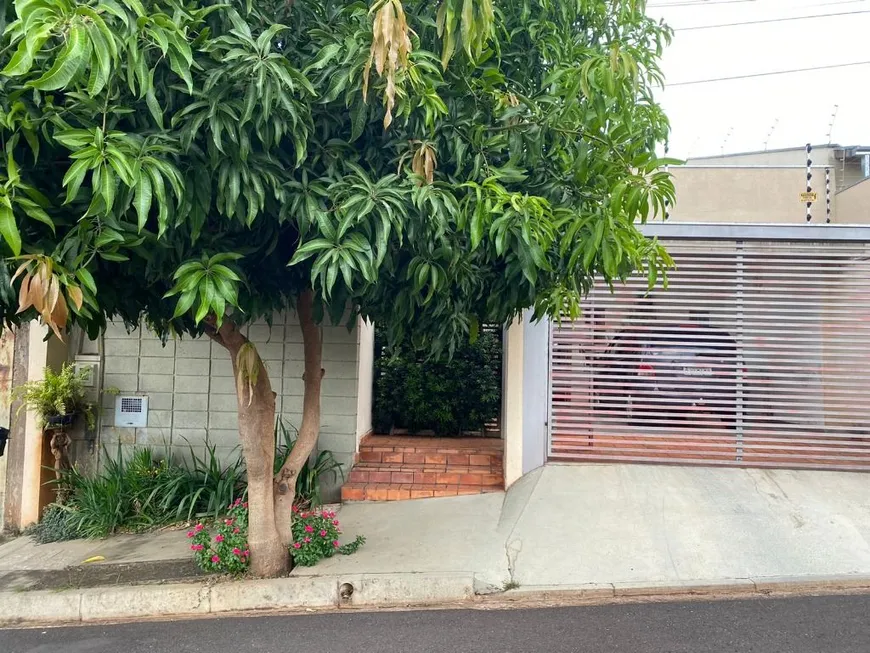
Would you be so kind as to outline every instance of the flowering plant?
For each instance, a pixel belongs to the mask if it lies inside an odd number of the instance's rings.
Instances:
[[[248,527],[248,503],[237,499],[229,508],[227,517],[217,522],[214,534],[199,522],[187,535],[192,542],[190,547],[194,554],[195,560],[200,569],[206,572],[240,574],[245,572],[249,566],[250,554],[247,543]]]
[[[341,533],[340,524],[336,517],[336,513],[325,509],[319,510],[302,511],[295,505],[293,509],[294,515],[292,526],[293,543],[290,550],[294,560],[295,564],[302,566],[312,566],[322,559],[331,557],[337,553],[347,555],[354,553],[365,541],[364,536],[359,536],[353,541],[345,545],[341,545],[338,538]]]

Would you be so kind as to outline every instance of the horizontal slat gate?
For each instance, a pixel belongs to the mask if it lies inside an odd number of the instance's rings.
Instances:
[[[678,267],[669,274],[669,287],[648,292],[646,279],[635,278],[611,291],[602,284],[589,293],[581,319],[552,326],[550,380],[551,391],[550,458],[557,460],[658,462],[870,470],[870,245],[863,243],[724,241],[678,241],[666,243]]]

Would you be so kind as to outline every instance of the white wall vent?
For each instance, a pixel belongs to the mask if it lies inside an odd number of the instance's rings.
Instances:
[[[148,396],[116,396],[115,403],[115,408],[114,427],[134,427],[141,428],[147,426],[148,404]]]

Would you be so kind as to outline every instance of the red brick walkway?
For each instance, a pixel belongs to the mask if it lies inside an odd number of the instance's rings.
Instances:
[[[503,468],[503,444],[500,439],[482,438],[440,438],[420,436],[374,436],[366,436],[360,444],[359,461],[351,471],[347,482],[342,489],[342,501],[382,501],[475,494],[500,491],[504,489]]]

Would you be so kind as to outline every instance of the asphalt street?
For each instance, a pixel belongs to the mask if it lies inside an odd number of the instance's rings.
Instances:
[[[550,652],[554,653],[870,653],[870,596],[830,596],[826,597],[683,603],[661,603],[511,610],[463,610],[313,614],[300,616],[231,618],[63,628],[0,631],[0,653],[198,653],[235,652],[292,653],[296,651],[323,653],[502,653]]]

